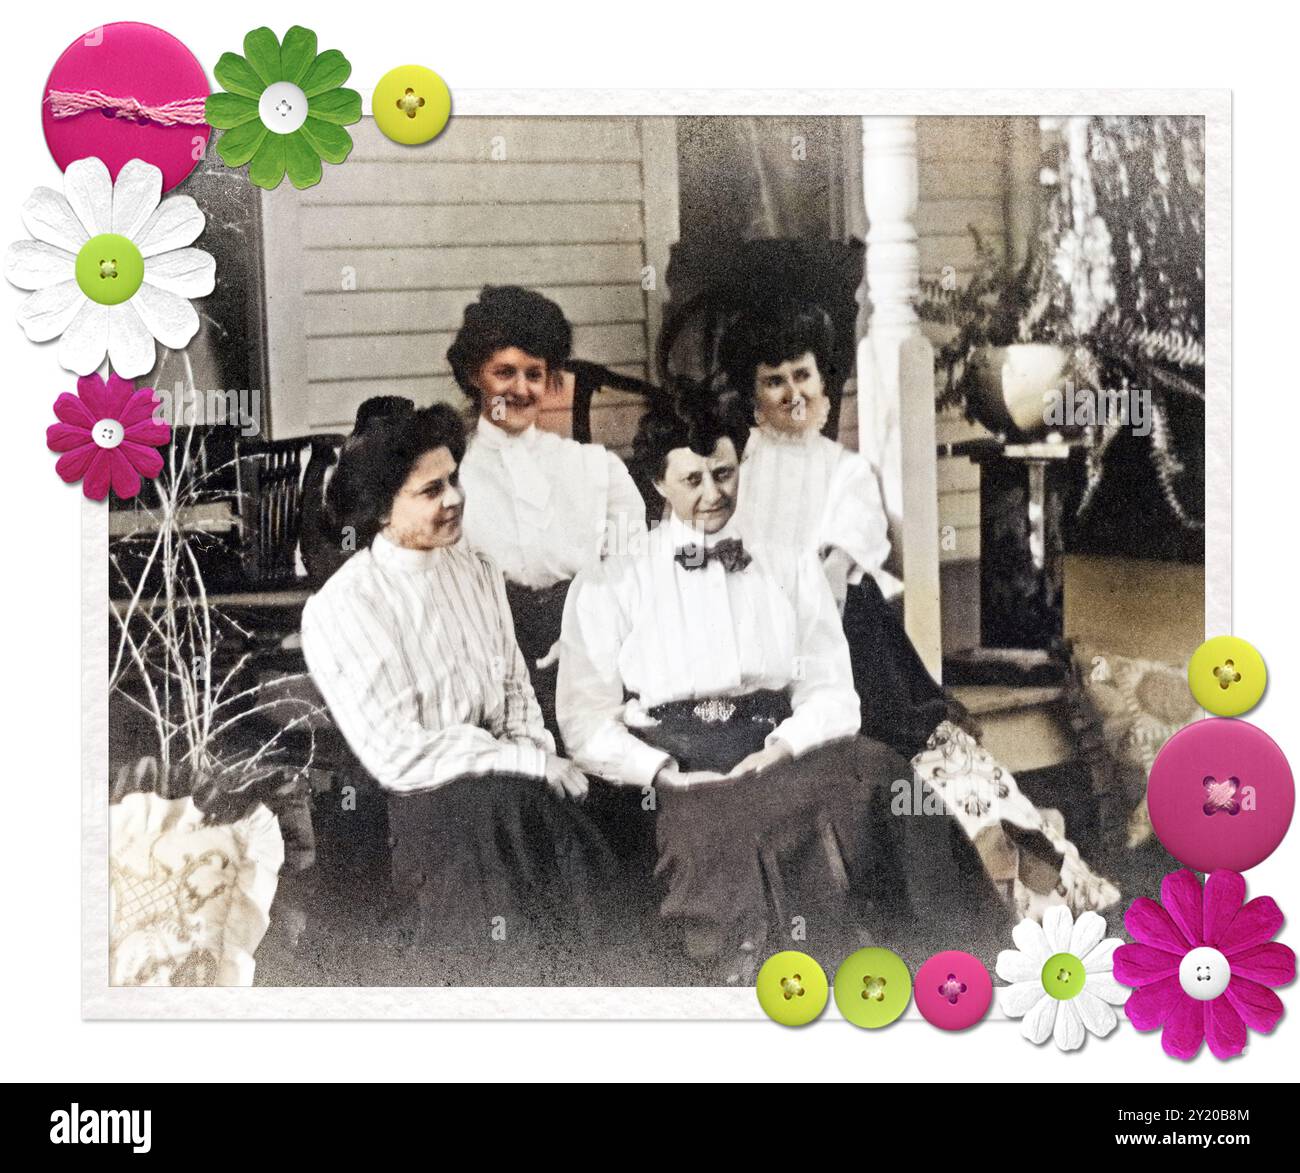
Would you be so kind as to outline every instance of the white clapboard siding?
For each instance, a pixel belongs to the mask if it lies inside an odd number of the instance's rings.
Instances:
[[[973,159],[955,158],[944,162],[942,166],[933,166],[923,169],[919,177],[919,195],[922,200],[942,200],[978,198],[1001,199],[1005,184],[1004,166],[1000,159]]]
[[[965,285],[974,271],[977,256],[969,227],[974,226],[987,246],[1004,256],[1007,242],[1007,119],[996,118],[935,117],[918,119],[919,200],[916,218],[921,277],[929,281],[952,280]],[[980,628],[980,585],[979,467],[966,458],[940,457],[937,467],[942,636],[945,653],[978,644]],[[982,433],[956,413],[941,412],[936,420],[936,442],[954,443]],[[927,322],[922,330],[938,348],[952,339],[956,328]]]
[[[472,286],[485,282],[535,285],[544,282],[563,287],[570,284],[624,285],[638,282],[642,265],[640,244],[584,245],[532,244],[429,248],[399,244],[380,249],[349,249],[303,250],[305,288],[308,293],[361,290],[384,291],[417,290]]]
[[[972,274],[977,256],[968,226],[974,226],[988,246],[1002,256],[1007,248],[1007,193],[1010,141],[1010,119],[946,116],[917,119],[919,198],[916,220],[922,280],[938,281],[946,276],[964,284]],[[937,462],[941,564],[979,558],[979,468],[967,459],[946,457]],[[941,443],[955,442],[987,433],[955,413],[943,411],[936,420],[936,440]],[[937,347],[950,339],[956,331],[940,324],[926,323],[923,330]]]
[[[973,225],[987,244],[1001,255],[1006,246],[1009,143],[1009,120],[1004,118],[942,116],[917,119],[919,198],[916,220],[922,280],[938,280],[948,274],[964,284],[974,270],[976,255],[969,227]]]
[[[663,280],[670,244],[677,234],[677,187],[672,118],[454,118],[437,141],[414,149],[389,142],[368,118],[350,129],[356,146],[344,165],[326,168],[321,184],[300,193],[286,184],[264,195],[270,422],[273,437],[348,429],[360,402],[374,395],[405,395],[419,403],[464,401],[446,362],[446,352],[467,306],[485,284],[522,284],[558,301],[574,327],[574,355],[644,379],[662,314]],[[569,431],[568,405],[558,403],[547,411],[547,426]]]
[[[916,223],[918,234],[923,240],[960,235],[969,236],[968,226],[974,225],[983,238],[996,245],[1003,237],[1005,225],[1001,201],[984,197],[949,199],[930,199],[919,202]]]
[[[309,337],[337,337],[352,334],[372,334],[402,328],[409,324],[420,327],[433,322],[453,324],[458,322],[465,306],[477,298],[480,288],[468,286],[449,290],[395,290],[316,293],[309,298],[309,321],[305,324]],[[645,295],[639,286],[572,286],[561,289],[539,283],[531,287],[556,301],[562,299],[567,313],[579,330],[592,325],[635,322],[642,311]]]
[[[641,129],[636,119],[580,116],[560,118],[498,117],[456,118],[436,141],[439,163],[494,162],[620,161],[639,164],[644,156]],[[357,140],[349,162],[415,161],[418,152],[394,153],[386,140],[377,134]],[[650,121],[671,122],[671,118]]]
[[[432,201],[448,204],[491,203],[513,205],[582,202],[635,202],[641,198],[641,171],[638,164],[625,162],[566,161],[553,163],[501,161],[455,163],[435,159],[436,141],[423,159],[382,162],[349,161],[327,174],[321,183],[300,193],[304,204],[349,205],[380,201],[384,207],[399,209]],[[382,138],[368,118],[353,128],[354,138],[366,133]],[[410,148],[388,144],[393,152]],[[462,129],[449,125],[446,135]],[[401,210],[389,214],[400,218]]]
[[[541,240],[566,244],[640,243],[642,231],[639,203],[630,201],[613,203],[496,204],[415,206],[394,212],[391,205],[376,204],[305,206],[300,221],[300,244],[306,249],[353,248],[382,248],[396,244],[412,247],[530,244]]]
[[[348,381],[373,377],[386,378],[451,374],[445,353],[455,337],[453,331],[427,333],[349,334],[338,336],[310,336],[307,376],[310,382]],[[578,355],[599,354],[607,365],[645,362],[644,323],[631,323],[575,327],[573,348]]]
[[[954,160],[967,160],[982,161],[996,156],[1005,149],[1006,135],[1006,119],[997,117],[942,115],[918,117],[917,155],[923,169],[930,162],[947,163]]]
[[[940,556],[941,563],[978,559],[980,552],[980,526],[979,505],[980,471],[978,465],[966,457],[943,457],[938,460],[937,479],[941,533]],[[959,411],[947,409],[936,416],[936,442],[940,444],[956,443],[990,435],[985,428],[966,419]]]

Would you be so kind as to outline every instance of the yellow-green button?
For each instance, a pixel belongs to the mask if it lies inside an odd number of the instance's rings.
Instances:
[[[129,238],[111,233],[94,236],[79,250],[75,264],[75,276],[78,286],[89,299],[102,305],[116,305],[126,301],[136,293],[143,281],[144,261],[138,248]]]
[[[1044,989],[1052,997],[1061,1001],[1073,999],[1083,990],[1086,978],[1084,966],[1080,958],[1068,953],[1059,953],[1049,958],[1044,964],[1041,976]]]
[[[761,1009],[774,1021],[787,1026],[801,1026],[813,1021],[821,1014],[828,1000],[828,981],[822,967],[809,955],[796,951],[782,951],[768,958],[757,973],[756,990]]]
[[[903,1013],[911,998],[912,980],[906,965],[896,953],[882,947],[867,947],[852,953],[837,969],[834,981],[834,994],[837,1007],[845,1019],[859,1027],[873,1029],[889,1025]]]
[[[1231,636],[1218,636],[1205,641],[1196,651],[1189,662],[1188,677],[1190,688],[1198,704],[1213,715],[1223,717],[1236,717],[1253,708],[1263,696],[1268,676],[1262,656],[1247,641]]]
[[[418,145],[429,141],[441,133],[449,119],[452,104],[449,89],[439,75],[426,67],[415,65],[403,65],[390,70],[380,80],[372,95],[372,112],[380,131],[392,141],[407,145]]]

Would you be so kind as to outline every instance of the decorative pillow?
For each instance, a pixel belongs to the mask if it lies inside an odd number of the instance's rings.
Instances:
[[[132,793],[110,807],[110,983],[116,985],[251,985],[254,971],[253,954],[266,931],[285,849],[275,816],[262,804],[235,824],[204,825],[202,813],[190,798],[164,799],[153,793]]]
[[[1137,847],[1152,836],[1146,802],[1146,780],[1153,761],[1166,739],[1199,717],[1199,710],[1187,684],[1186,667],[1150,660],[1114,655],[1090,646],[1076,644],[1075,653],[1085,694],[1101,718],[1101,732],[1108,750],[1121,768],[1128,767],[1129,784],[1137,800],[1129,819],[1128,846]]]
[[[1187,684],[1186,665],[1178,666],[1156,661],[1113,655],[1095,648],[1079,645],[1074,652],[1082,667],[1082,678],[1086,694],[1103,718],[1103,728],[1107,742],[1120,761],[1148,772],[1160,748],[1170,736],[1197,718],[1199,710]]]

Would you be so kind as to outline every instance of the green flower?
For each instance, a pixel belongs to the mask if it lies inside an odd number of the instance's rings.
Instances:
[[[208,124],[223,131],[216,146],[225,164],[235,169],[249,163],[250,182],[267,190],[277,188],[286,172],[295,188],[307,188],[321,181],[323,160],[336,164],[345,161],[354,143],[343,127],[361,120],[361,95],[343,86],[352,68],[341,52],[331,49],[317,55],[317,38],[314,31],[294,25],[280,42],[268,27],[253,30],[244,38],[244,56],[224,52],[213,71],[217,80],[228,92],[215,92],[207,98],[205,111]]]

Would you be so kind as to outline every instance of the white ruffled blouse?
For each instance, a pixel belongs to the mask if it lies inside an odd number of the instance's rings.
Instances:
[[[622,548],[645,531],[643,501],[621,459],[598,444],[583,444],[533,427],[514,437],[480,417],[461,465],[461,484],[465,491],[464,532],[470,547],[491,557],[509,581],[538,590],[568,579],[599,559],[608,548]]]
[[[833,549],[843,550],[855,564],[848,581],[858,583],[866,573],[873,575],[887,598],[901,593],[902,583],[882,568],[890,553],[887,516],[874,471],[865,457],[814,430],[799,436],[789,436],[763,426],[752,428],[741,465],[737,521],[752,547],[763,550],[770,565],[791,571],[800,556],[811,551],[822,559]]]

